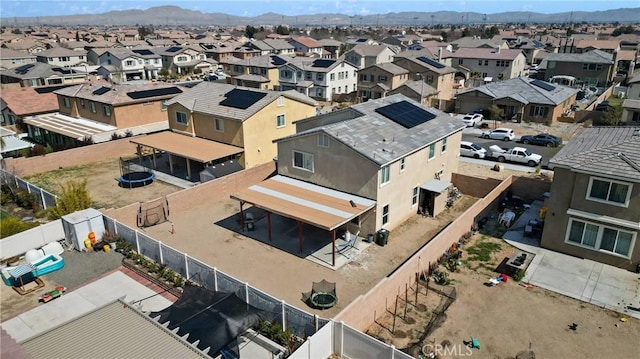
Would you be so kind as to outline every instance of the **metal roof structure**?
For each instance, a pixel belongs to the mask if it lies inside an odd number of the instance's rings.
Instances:
[[[229,145],[222,143],[201,138],[184,135],[169,131],[156,133],[131,139],[130,142],[142,146],[153,148],[193,160],[203,163],[206,163],[214,160],[231,156],[243,152],[242,148]]]
[[[23,123],[68,137],[82,140],[86,137],[90,137],[111,131],[117,130],[117,127],[91,120],[71,117],[60,113],[53,113],[49,114],[45,114],[24,118]]]

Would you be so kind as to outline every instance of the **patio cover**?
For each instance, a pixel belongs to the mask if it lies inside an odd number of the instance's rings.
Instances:
[[[421,188],[431,192],[440,193],[444,192],[447,189],[451,186],[451,182],[443,181],[436,179],[431,179],[425,183],[420,186]]]
[[[117,130],[117,127],[91,120],[71,117],[60,113],[55,113],[51,114],[44,114],[25,118],[23,123],[68,137],[79,140],[106,132]]]
[[[139,145],[152,148],[200,162],[205,163],[218,159],[244,152],[242,148],[225,144],[218,142],[201,138],[184,135],[169,131],[158,133],[131,139],[130,142]]]
[[[277,175],[249,188],[240,191],[230,197],[242,202],[246,202],[270,212],[306,223],[330,231],[334,230],[362,214],[368,211],[376,205],[375,201],[368,199],[283,176]],[[355,207],[351,205],[350,200],[354,203]]]

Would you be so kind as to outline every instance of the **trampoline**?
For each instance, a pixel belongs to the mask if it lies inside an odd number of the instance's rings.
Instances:
[[[133,188],[145,186],[152,183],[155,178],[155,174],[151,172],[132,172],[122,175],[119,179],[120,187]]]
[[[331,308],[337,304],[336,284],[323,279],[321,282],[313,282],[312,289],[310,292],[302,293],[302,299],[306,304],[315,309],[327,309]]]

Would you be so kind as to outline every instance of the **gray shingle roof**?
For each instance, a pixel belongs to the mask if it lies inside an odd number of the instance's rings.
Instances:
[[[206,114],[219,116],[240,121],[244,121],[281,96],[312,105],[317,105],[316,101],[302,94],[292,91],[281,92],[248,88],[226,84],[209,82],[201,82],[186,92],[171,99],[166,102],[167,105],[178,103],[191,111]],[[225,99],[225,94],[236,88],[253,92],[267,94],[246,109],[240,109],[219,104]]]
[[[636,182],[640,182],[640,127],[592,127],[583,129],[562,148],[549,162],[555,166],[567,167],[573,170],[591,173],[614,178],[624,178]]]
[[[165,89],[174,88],[178,88],[184,92],[185,88],[163,83],[148,83],[132,85],[116,85],[101,81],[99,82],[91,82],[69,87],[54,91],[57,95],[79,98],[106,104],[120,105],[157,100],[171,98],[176,96],[176,94],[157,95],[138,99],[134,99],[128,96],[128,93],[144,91]],[[95,94],[94,92],[102,87],[110,89],[102,94]]]
[[[563,102],[578,92],[578,90],[565,86],[547,83],[556,89],[548,91],[531,83],[536,80],[529,78],[519,77],[517,78],[495,82],[475,88],[460,92],[459,94],[464,94],[478,91],[487,95],[495,99],[512,98],[522,103],[527,104],[531,103],[534,104],[557,105]]]
[[[548,54],[545,60],[547,61],[566,62],[587,63],[606,64],[613,64],[613,55],[600,50],[594,50],[584,53],[552,53]]]
[[[320,132],[323,132],[374,162],[382,166],[395,161],[411,153],[421,149],[438,140],[455,132],[461,131],[466,127],[459,120],[437,109],[424,107],[403,95],[398,94],[351,106],[349,111],[355,118],[315,128],[278,140],[279,141]],[[431,120],[411,128],[407,128],[376,112],[375,109],[402,101],[406,101],[423,108],[437,117]]]
[[[360,70],[361,71],[376,67],[394,75],[404,74],[408,74],[410,72],[409,71],[393,63],[381,63],[379,64],[375,64]]]

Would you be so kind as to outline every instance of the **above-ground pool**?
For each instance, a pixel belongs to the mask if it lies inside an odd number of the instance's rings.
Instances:
[[[133,188],[138,187],[145,186],[152,183],[156,175],[152,172],[131,172],[123,175],[119,178],[119,183],[121,187],[128,188]]]

